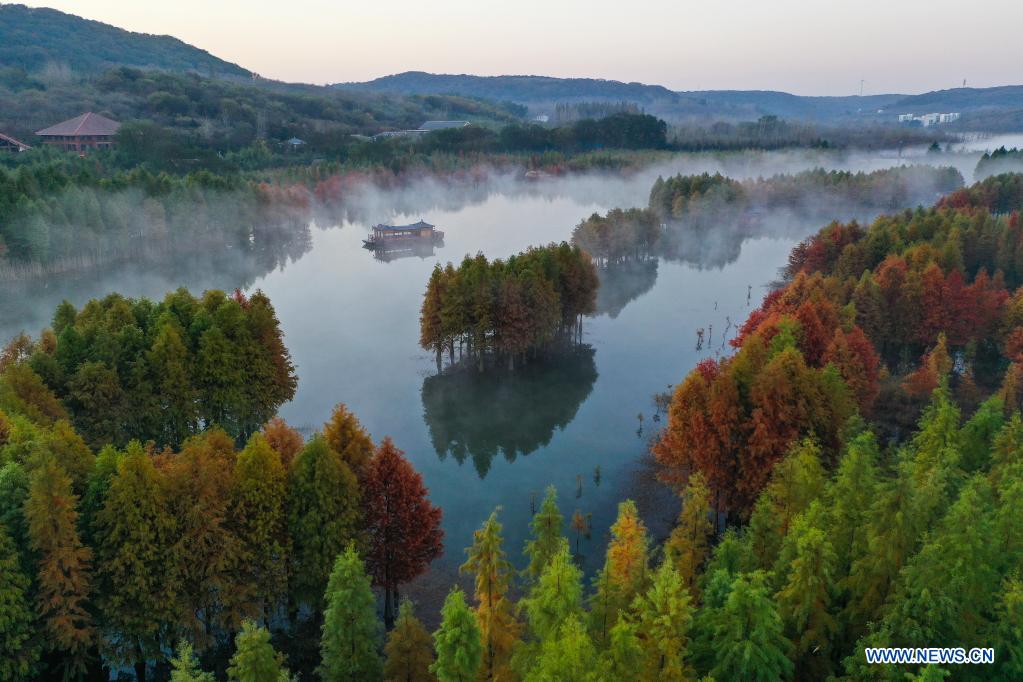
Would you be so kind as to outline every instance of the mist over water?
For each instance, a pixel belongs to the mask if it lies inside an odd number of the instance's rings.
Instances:
[[[460,260],[466,253],[505,258],[532,245],[567,239],[576,223],[595,212],[646,205],[652,181],[660,174],[716,172],[744,179],[821,167],[868,171],[909,163],[954,164],[969,179],[979,153],[931,154],[913,150],[872,154],[789,152],[683,156],[625,177],[593,175],[525,182],[501,175],[466,187],[425,180],[395,191],[363,190],[349,200],[340,218],[320,214],[310,228],[309,246],[281,257],[256,258],[227,251],[143,265],[119,264],[88,272],[0,286],[0,337],[6,339],[21,330],[38,335],[62,298],[78,305],[111,292],[156,298],[177,287],[264,290],[274,304],[300,377],[296,398],[281,409],[282,416],[307,435],[321,426],[335,403],[345,401],[377,440],[389,434],[423,475],[434,502],[443,507],[446,551],[437,568],[449,572],[461,562],[473,531],[499,505],[511,559],[519,561],[534,496],[541,497],[547,484],[556,485],[566,521],[575,509],[593,514],[591,539],[580,544],[589,571],[599,564],[618,500],[634,492],[639,459],[658,428],[651,397],[676,382],[701,359],[728,352],[727,341],[776,278],[793,244],[825,223],[788,212],[759,216],[754,238],[732,227],[723,213],[720,230],[704,230],[673,257],[603,272],[597,314],[584,322],[584,348],[558,366],[532,365],[512,377],[437,374],[433,355],[418,347],[419,306],[433,264]],[[446,233],[444,245],[425,255],[382,261],[360,247],[370,225],[379,222],[411,222],[423,218]],[[654,528],[664,528],[678,509],[649,499],[641,508]],[[696,349],[698,328],[707,334],[701,351]],[[834,219],[871,216],[843,214],[836,205]]]

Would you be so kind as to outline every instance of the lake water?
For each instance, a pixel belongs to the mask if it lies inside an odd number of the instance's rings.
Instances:
[[[527,184],[503,178],[468,192],[426,182],[395,192],[365,192],[342,220],[312,226],[308,241],[286,265],[268,271],[267,260],[213,253],[156,266],[116,265],[83,275],[53,277],[26,285],[6,285],[0,303],[0,334],[4,339],[23,329],[37,334],[62,298],[77,304],[113,291],[158,298],[174,287],[264,290],[274,303],[299,374],[297,397],[280,410],[283,417],[307,434],[320,427],[336,402],[346,402],[376,439],[390,435],[424,477],[433,501],[444,509],[446,555],[436,564],[436,571],[448,575],[462,560],[473,531],[499,506],[510,556],[518,562],[533,502],[549,484],[557,487],[566,521],[575,509],[592,514],[592,537],[580,544],[587,570],[598,566],[617,502],[633,493],[645,495],[641,507],[652,527],[664,529],[678,510],[671,496],[642,483],[649,475],[640,462],[656,429],[652,396],[680,379],[701,359],[725,352],[724,331],[731,335],[761,298],[795,242],[821,225],[779,220],[770,234],[741,242],[720,236],[694,244],[688,261],[655,261],[602,275],[601,312],[585,322],[584,349],[553,367],[531,366],[513,375],[437,374],[433,356],[418,347],[418,313],[425,284],[433,265],[481,251],[489,257],[506,257],[530,246],[568,238],[574,225],[596,210],[645,205],[650,185],[658,173],[721,170],[738,178],[792,171],[818,166],[870,170],[912,161],[943,161],[923,154],[829,155],[778,153],[722,157],[691,155],[627,177],[589,176]],[[432,255],[381,261],[360,246],[370,223],[431,221],[446,233],[445,244]],[[977,155],[949,156],[970,177]],[[696,350],[697,329],[709,332],[703,349]]]

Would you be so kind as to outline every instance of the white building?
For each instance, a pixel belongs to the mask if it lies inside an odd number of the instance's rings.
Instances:
[[[908,114],[901,114],[897,116],[900,123],[918,123],[924,127],[928,127],[934,125],[952,123],[960,118],[961,114],[957,112],[943,113],[934,112],[920,115]]]

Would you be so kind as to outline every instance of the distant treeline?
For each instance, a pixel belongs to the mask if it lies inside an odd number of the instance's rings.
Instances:
[[[1023,173],[1008,173],[987,178],[968,187],[962,188],[943,197],[939,203],[939,207],[959,209],[964,208],[983,209],[995,214],[1007,214],[1019,211],[1023,203]],[[998,268],[1016,270],[1014,265],[1010,267],[1010,263],[999,263]],[[1023,283],[1022,277],[1019,283]]]
[[[370,187],[382,189],[405,187],[425,177],[451,188],[453,192],[485,193],[489,179],[498,174],[522,174],[528,167],[551,174],[634,169],[665,159],[668,152],[648,150],[603,150],[584,153],[545,152],[540,154],[403,154],[389,143],[365,142],[364,148],[384,159],[394,154],[394,164],[368,160],[288,166],[261,171],[195,170],[183,174],[158,170],[149,161],[124,168],[117,158],[127,149],[81,158],[52,149],[36,149],[20,154],[0,154],[0,280],[24,279],[55,272],[84,270],[115,261],[156,262],[174,253],[230,254],[260,261],[269,270],[308,249],[310,220],[321,214],[325,223],[342,219],[369,220],[373,217],[355,214],[357,199]],[[265,161],[274,158],[264,146]],[[246,155],[227,155],[227,161]]]
[[[667,149],[667,124],[651,115],[632,113],[616,113],[599,119],[585,119],[557,127],[549,127],[533,124],[510,124],[497,131],[478,126],[442,130],[426,135],[415,145],[424,152],[440,152],[485,151],[498,152],[521,151],[535,152],[552,151],[586,151],[603,148],[630,149]]]
[[[235,174],[215,174],[202,170],[182,175],[153,173],[141,167],[130,171],[103,171],[101,165],[63,155],[46,154],[44,161],[20,164],[7,171],[0,165],[0,268],[6,264],[12,273],[0,269],[0,277],[17,274],[19,264],[53,265],[66,260],[90,260],[103,261],[154,252],[168,252],[228,245],[246,249],[258,248],[268,240],[291,239],[305,228],[306,193],[282,193],[250,182]]]
[[[424,349],[435,351],[439,369],[445,349],[453,364],[456,344],[461,357],[472,359],[480,370],[484,369],[487,358],[506,360],[510,369],[514,368],[516,359],[523,359],[547,348],[553,343],[581,332],[582,316],[593,311],[599,282],[591,258],[578,248],[562,243],[527,250],[508,259],[489,261],[481,253],[474,257],[467,256],[456,269],[450,262],[444,269],[436,265],[428,284],[422,308],[420,343]]]
[[[618,113],[639,114],[643,112],[639,106],[633,102],[623,101],[612,102],[602,101],[595,101],[591,102],[559,102],[555,104],[552,119],[553,124],[558,125],[585,119],[600,119]]]
[[[1009,172],[1023,172],[1023,150],[1015,148],[1009,149],[1003,146],[991,152],[985,152],[977,164],[974,174],[976,180],[983,180],[991,176]]]
[[[813,148],[840,148],[889,149],[928,144],[951,139],[947,134],[931,130],[876,125],[872,126],[824,126],[785,120],[768,114],[755,121],[696,123],[673,125],[669,132],[669,140],[673,148],[686,151],[720,151],[754,149]]]
[[[573,232],[572,242],[603,263],[608,264],[671,253],[679,236],[688,232],[733,229],[732,223],[746,232],[752,232],[764,211],[784,210],[796,216],[810,218],[833,215],[836,208],[843,211],[868,209],[889,210],[935,200],[937,196],[962,187],[962,177],[955,169],[914,166],[880,170],[868,173],[817,169],[794,174],[740,181],[718,174],[681,175],[656,180],[651,190],[648,208],[623,210],[615,209],[603,216],[595,214],[580,223]]]
[[[903,166],[870,172],[861,172],[815,169],[793,174],[783,174],[752,180],[738,181],[721,175],[677,176],[657,180],[651,190],[650,207],[660,218],[680,218],[693,209],[696,201],[711,199],[766,209],[784,208],[797,209],[842,201],[888,209],[903,207],[914,197],[919,195],[921,201],[934,200],[937,196],[959,188],[964,183],[961,175],[954,167]],[[930,196],[920,196],[922,190]]]
[[[248,298],[237,291],[233,296],[211,290],[198,299],[182,289],[167,295],[160,304],[147,299],[128,299],[116,294],[90,302],[79,312],[67,301],[57,308],[51,327],[36,345],[23,335],[8,347],[7,357],[0,365],[26,360],[8,369],[7,381],[33,393],[51,390],[61,403],[44,403],[45,407],[31,408],[31,402],[13,398],[17,391],[0,399],[16,401],[22,412],[35,418],[70,419],[79,433],[94,447],[109,443],[121,446],[133,439],[173,447],[214,424],[223,428],[233,438],[244,440],[275,414],[278,407],[292,398],[298,381],[274,311],[267,297],[258,291]]]

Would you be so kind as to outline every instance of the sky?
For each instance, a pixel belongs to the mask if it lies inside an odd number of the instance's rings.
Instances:
[[[922,92],[966,85],[980,87],[1023,83],[1023,41],[1019,37],[1023,8],[1021,0],[855,0],[629,0],[359,0],[176,0],[169,2],[122,0],[53,0],[29,5],[50,7],[139,32],[172,35],[269,78],[318,84],[364,80],[409,70],[486,75],[521,74],[600,78],[658,84],[677,90],[740,89],[779,90],[806,95],[842,95],[863,94]]]

